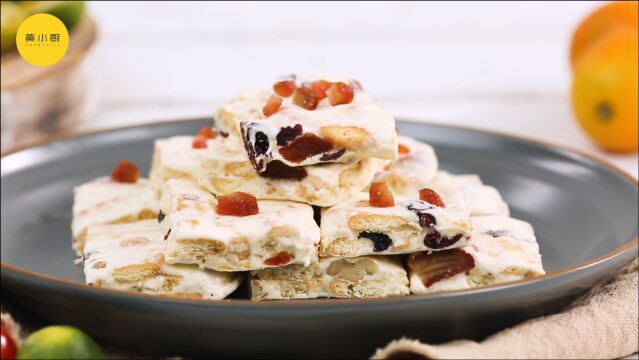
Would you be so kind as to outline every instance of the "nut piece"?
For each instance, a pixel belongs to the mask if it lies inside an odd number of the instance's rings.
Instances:
[[[263,114],[268,117],[276,113],[280,109],[282,102],[282,98],[281,98],[276,95],[272,95],[269,99],[266,104],[263,108]]]
[[[373,182],[370,187],[369,194],[369,202],[370,206],[382,208],[385,207],[391,207],[395,205],[393,195],[389,188],[388,188],[384,182]]]
[[[470,270],[475,267],[474,257],[460,249],[452,249],[450,250],[438,251],[429,253],[428,251],[411,254],[408,259],[407,263],[409,268],[413,270],[419,276],[423,283],[427,288],[439,281]]]
[[[443,208],[447,207],[437,192],[429,188],[425,188],[420,190],[419,191],[420,200],[425,201],[433,205]]]
[[[242,192],[236,192],[218,197],[217,213],[221,215],[240,216],[256,215],[259,211],[258,204],[256,198],[250,194]]]
[[[116,182],[125,183],[136,183],[140,175],[139,168],[134,164],[126,160],[121,160],[117,166],[112,172],[111,179]]]

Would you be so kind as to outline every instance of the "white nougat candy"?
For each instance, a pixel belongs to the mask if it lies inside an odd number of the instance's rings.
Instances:
[[[426,188],[438,172],[438,161],[433,148],[429,145],[411,138],[404,136],[398,136],[400,146],[403,150],[399,155],[398,159],[386,166],[384,170],[376,176],[374,181],[379,182],[385,182],[396,195],[404,196],[412,198],[418,198],[420,189]]]
[[[260,270],[251,272],[251,300],[302,299],[324,297],[347,298],[375,298],[405,295],[409,293],[407,274],[403,267],[399,258],[392,256],[366,256],[354,258],[345,258],[325,257],[307,267],[296,265]]]
[[[528,223],[520,220],[501,216],[475,216],[471,218],[473,227],[470,245],[461,249],[456,249],[444,260],[444,255],[438,253],[414,255],[408,261],[411,289],[412,293],[424,293],[465,289],[519,280],[545,274],[542,264],[540,252],[532,226]],[[448,264],[448,269],[442,264]],[[464,265],[469,265],[465,270]]]
[[[297,201],[319,206],[329,206],[347,199],[368,185],[377,172],[381,170],[387,161],[378,159],[368,159],[352,164],[327,164],[302,167],[298,169],[299,179],[282,179],[260,176],[252,166],[242,145],[231,137],[224,139],[220,137],[207,141],[207,149],[192,149],[193,136],[179,136],[156,141],[151,177],[154,188],[159,190],[166,180],[176,178],[193,180],[213,194],[222,195],[234,192],[247,192],[259,199]]]
[[[451,175],[451,177],[460,190],[471,216],[492,215],[509,216],[510,214],[508,205],[503,199],[497,189],[491,186],[484,184],[478,175],[473,175],[467,174],[465,175]]]
[[[137,291],[150,294],[209,300],[223,299],[235,290],[243,280],[241,274],[201,270],[195,265],[170,265],[165,263],[163,233],[156,219],[122,224],[92,226],[88,230],[84,252],[84,271],[87,284],[98,287]]]
[[[256,215],[241,216],[221,215],[217,210],[218,203],[215,197],[188,180],[173,179],[166,182],[162,190],[161,207],[166,239],[166,262],[172,264],[197,264],[204,268],[220,271],[244,271],[291,264],[302,264],[306,266],[316,260],[319,241],[319,229],[313,218],[313,210],[310,205],[287,201],[262,200],[257,202],[259,211]]]
[[[156,218],[159,206],[157,198],[146,179],[140,179],[134,183],[127,183],[115,182],[109,177],[101,177],[74,188],[74,197],[72,226],[73,248],[78,255],[82,254],[87,229],[91,226],[104,224],[125,223],[143,219]]]
[[[375,207],[370,205],[369,193],[361,193],[348,200],[326,209],[322,212],[320,256],[353,257],[367,255],[381,255],[410,253],[427,250],[441,250],[466,246],[471,229],[470,218],[460,192],[446,173],[437,173],[433,179],[426,185],[438,193],[446,207],[441,207],[413,197],[394,196],[395,205],[391,207]]]

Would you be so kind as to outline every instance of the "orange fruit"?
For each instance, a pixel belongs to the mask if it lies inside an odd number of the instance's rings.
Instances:
[[[580,23],[573,35],[571,43],[570,54],[571,64],[574,70],[576,61],[592,43],[609,32],[617,30],[621,28],[631,28],[637,30],[639,27],[639,2],[635,1],[619,1],[605,4],[593,12]]]
[[[636,151],[638,147],[638,139],[639,55],[639,36],[637,31],[625,29],[612,32],[596,41],[585,51],[575,65],[575,72],[571,90],[573,110],[580,124],[589,136],[604,149],[615,152],[627,152]]]

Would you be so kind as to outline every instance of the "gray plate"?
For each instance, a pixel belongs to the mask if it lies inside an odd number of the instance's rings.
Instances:
[[[407,336],[435,342],[467,337],[478,339],[524,319],[556,311],[595,284],[608,279],[637,254],[638,210],[638,190],[636,181],[619,171],[580,154],[525,140],[466,129],[401,122],[399,126],[401,132],[432,144],[436,149],[442,168],[455,173],[478,173],[486,183],[497,187],[511,207],[513,216],[531,222],[535,228],[548,275],[532,280],[468,291],[387,299],[353,300],[305,300],[256,303],[240,299],[211,302],[161,298],[83,286],[81,269],[73,265],[74,256],[70,246],[70,225],[73,187],[93,178],[107,174],[120,158],[126,158],[148,169],[151,157],[153,139],[181,134],[194,134],[203,124],[211,124],[212,120],[203,119],[127,128],[75,137],[11,153],[2,157],[1,272],[3,301],[9,301],[53,322],[76,324],[106,343],[144,352],[168,355],[209,355],[244,357],[304,356],[311,357],[364,357],[391,339]]]

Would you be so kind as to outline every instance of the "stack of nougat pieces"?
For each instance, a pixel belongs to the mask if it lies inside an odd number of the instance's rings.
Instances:
[[[283,78],[268,90],[248,90],[224,104],[215,115],[215,128],[204,128],[196,135],[156,139],[149,179],[130,175],[138,169],[123,161],[110,176],[93,180],[75,188],[72,229],[74,250],[83,257],[86,284],[160,295],[213,300],[222,299],[234,292],[246,278],[252,300],[323,298],[373,298],[462,289],[517,280],[544,273],[534,232],[530,224],[509,217],[509,208],[495,188],[484,184],[476,175],[452,175],[440,170],[435,152],[429,145],[397,134],[393,117],[370,99],[356,80],[320,77],[304,79]]]

